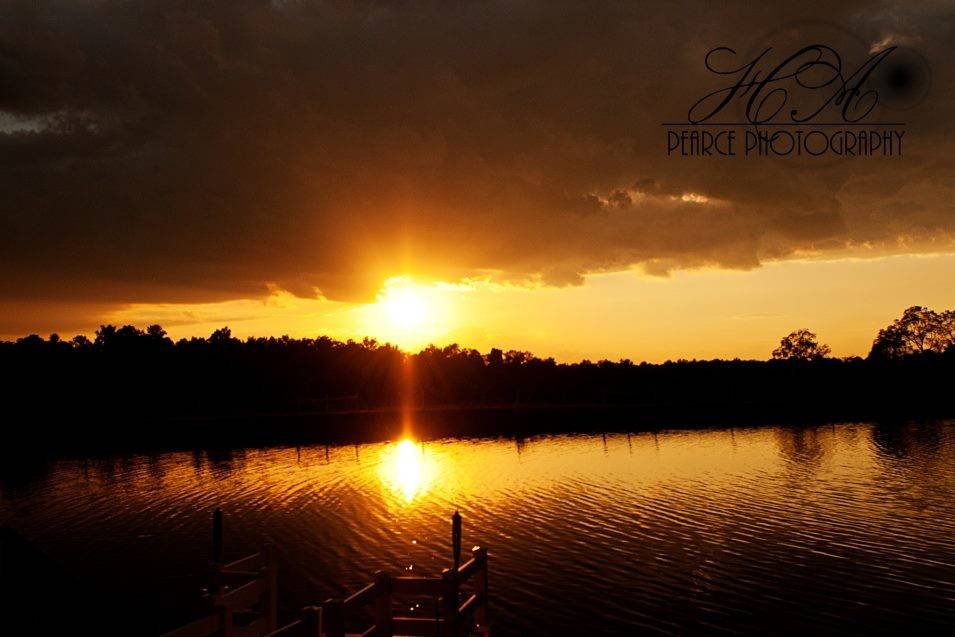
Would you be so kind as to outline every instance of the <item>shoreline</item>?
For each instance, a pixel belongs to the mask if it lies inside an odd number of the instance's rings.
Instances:
[[[544,403],[538,404],[438,405],[415,408],[385,407],[346,410],[193,415],[163,417],[114,414],[29,418],[33,423],[1,454],[9,460],[39,452],[42,456],[55,458],[120,453],[148,453],[203,448],[215,449],[322,444],[362,444],[388,441],[410,435],[417,439],[519,437],[551,434],[617,432],[657,432],[667,430],[702,430],[741,427],[824,425],[851,422],[905,423],[915,421],[945,421],[955,416],[952,411],[932,404],[919,409],[900,409],[889,406],[818,408],[760,403],[708,404],[675,406],[671,404],[637,405],[586,403]]]

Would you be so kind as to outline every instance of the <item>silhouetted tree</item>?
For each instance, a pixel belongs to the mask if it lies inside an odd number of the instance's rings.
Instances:
[[[881,408],[949,415],[952,398],[949,384],[955,368],[953,313],[912,308],[879,335],[880,351],[899,353],[873,360],[823,358],[830,352],[809,330],[797,330],[782,340],[773,358],[815,361],[807,366],[748,360],[680,360],[657,364],[605,360],[561,363],[522,351],[494,349],[486,354],[454,344],[443,347],[429,346],[413,355],[372,339],[342,342],[329,338],[256,337],[238,340],[226,326],[207,337],[184,338],[173,343],[161,326],[101,326],[93,342],[82,335],[68,341],[31,335],[12,342],[0,341],[0,399],[9,415],[21,413],[65,423],[84,416],[105,422],[113,419],[131,425],[139,416],[156,421],[166,418],[270,414],[346,412],[358,409],[415,406],[483,406],[497,410],[518,405],[599,405],[603,408],[638,408],[641,413],[673,414],[697,411],[707,415],[792,414],[802,411],[870,414]],[[77,428],[74,435],[82,439],[96,429]],[[120,426],[110,431],[134,432],[136,427]]]
[[[87,336],[83,335],[77,335],[71,339],[70,343],[73,348],[77,350],[87,350],[92,347],[92,343]]]
[[[108,325],[101,325],[99,329],[96,331],[94,339],[94,345],[99,349],[103,349],[114,339],[116,332],[116,327],[110,324]]]
[[[827,345],[818,343],[816,334],[804,328],[792,332],[781,340],[779,347],[773,350],[772,358],[778,360],[813,360],[823,358],[830,354],[832,349]]]
[[[238,341],[238,339],[233,339],[230,328],[224,327],[215,330],[209,337],[209,343],[216,345],[233,343]],[[282,339],[289,339],[286,334]]]
[[[940,319],[935,334],[935,345],[942,351],[948,351],[955,348],[955,310],[946,310],[939,314]]]
[[[906,309],[901,317],[880,331],[873,344],[870,354],[871,358],[891,358],[928,352],[942,353],[952,348],[955,343],[955,312],[950,310],[939,313],[921,306],[913,306]]]

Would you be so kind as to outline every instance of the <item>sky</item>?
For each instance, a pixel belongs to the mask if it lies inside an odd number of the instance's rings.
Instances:
[[[781,337],[795,328],[811,328],[840,355],[866,354],[876,331],[914,303],[945,310],[955,306],[955,149],[952,44],[955,39],[955,10],[951,2],[742,3],[678,2],[469,2],[411,3],[236,0],[230,3],[0,0],[0,323],[0,336],[90,333],[104,322],[160,323],[174,336],[204,335],[226,324],[238,335],[374,337],[414,349],[430,342],[521,349],[562,360],[766,357]],[[858,65],[872,50],[892,45],[917,52],[931,70],[928,94],[914,103],[883,103],[880,119],[906,122],[903,157],[831,158],[667,157],[664,122],[685,119],[688,106],[715,85],[702,60],[714,46],[783,48],[821,35],[838,38],[840,51]]]

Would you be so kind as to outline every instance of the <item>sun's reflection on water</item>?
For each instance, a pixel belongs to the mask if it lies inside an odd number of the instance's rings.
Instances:
[[[434,458],[425,452],[422,446],[409,439],[404,439],[394,444],[389,444],[382,452],[379,472],[383,484],[404,504],[409,504],[427,492],[434,482],[438,472],[438,467]]]

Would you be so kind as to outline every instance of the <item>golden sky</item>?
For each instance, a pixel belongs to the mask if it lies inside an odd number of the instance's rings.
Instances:
[[[83,3],[10,0],[0,28],[0,336],[90,333],[104,322],[161,323],[174,336],[204,335],[226,324],[238,335],[372,336],[414,349],[429,342],[522,349],[564,360],[629,357],[636,360],[724,356],[765,357],[789,329],[814,329],[837,355],[865,353],[877,330],[914,303],[945,310],[955,305],[952,257],[955,252],[955,67],[950,54],[955,35],[950,2],[718,3],[701,0],[651,3],[505,2],[380,3],[323,1],[198,3],[161,0]],[[885,99],[875,119],[905,123],[904,156],[781,159],[667,157],[665,122],[685,119],[688,107],[714,86],[703,59],[713,47],[786,47],[832,35],[847,65],[857,65],[882,46],[914,50],[930,70],[929,92],[911,102]]]
[[[454,342],[486,352],[492,347],[523,349],[564,361],[630,358],[635,361],[658,361],[681,358],[767,358],[782,336],[798,327],[812,328],[837,356],[866,355],[876,332],[896,318],[904,307],[916,304],[939,308],[955,306],[955,254],[774,262],[747,272],[713,268],[674,272],[668,278],[631,272],[587,276],[584,285],[560,287],[508,285],[479,280],[462,283],[417,284],[407,277],[390,281],[374,303],[358,304],[302,299],[281,291],[263,300],[243,300],[203,304],[139,304],[106,316],[113,323],[163,324],[173,337],[203,336],[226,324],[239,337],[288,334],[296,337],[328,335],[341,339],[369,336],[415,350],[431,343],[442,346]]]

